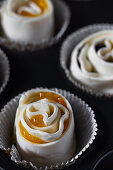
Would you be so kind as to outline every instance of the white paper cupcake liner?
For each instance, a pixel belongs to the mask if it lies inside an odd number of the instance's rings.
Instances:
[[[9,62],[4,52],[0,49],[0,94],[1,94],[7,84],[9,78],[10,70]]]
[[[2,33],[1,35],[0,33],[0,45],[9,49],[14,50],[23,51],[27,50],[29,51],[33,51],[41,49],[48,47],[50,47],[59,41],[60,41],[60,40],[65,32],[69,24],[70,20],[70,11],[68,7],[65,2],[64,2],[61,0],[52,0],[53,6],[54,4],[55,18],[55,34],[50,40],[46,40],[46,39],[39,42],[35,42],[27,43],[13,41],[7,38],[3,37]],[[2,2],[3,3],[2,1],[0,6],[2,6]]]
[[[113,24],[96,24],[92,25],[86,26],[76,31],[67,37],[64,41],[61,48],[60,55],[60,62],[61,66],[63,69],[66,75],[70,82],[72,82],[73,85],[79,89],[83,91],[81,92],[85,92],[85,94],[89,94],[97,97],[113,97],[113,94],[105,94],[98,92],[93,91],[91,88],[87,88],[86,86],[74,79],[70,71],[69,65],[70,65],[71,54],[75,46],[82,40],[88,36],[94,33],[104,30],[113,30]]]
[[[83,101],[69,92],[59,89],[50,89],[62,95],[68,100],[72,107],[74,115],[75,123],[76,143],[76,152],[74,157],[66,162],[64,163],[63,161],[61,164],[57,163],[56,166],[52,166],[52,164],[49,168],[48,166],[44,168],[40,167],[33,166],[33,164],[24,160],[21,160],[21,156],[20,156],[18,151],[15,146],[11,141],[11,136],[13,136],[13,129],[15,116],[16,110],[18,106],[19,98],[20,100],[20,95],[16,97],[7,103],[2,110],[0,114],[0,131],[1,129],[0,138],[0,148],[5,151],[8,152],[11,157],[11,160],[20,165],[25,167],[37,170],[38,169],[58,169],[66,167],[75,163],[80,156],[86,151],[93,142],[97,133],[97,125],[96,121],[94,117],[95,117],[93,110]],[[43,90],[43,88],[39,88],[37,89]]]

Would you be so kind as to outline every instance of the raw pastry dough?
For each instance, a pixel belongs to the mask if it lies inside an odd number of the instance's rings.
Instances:
[[[4,35],[10,39],[14,41],[21,42],[29,43],[36,42],[40,42],[45,40],[49,40],[53,35],[54,31],[54,9],[51,0],[8,0],[4,2],[1,11],[1,24],[3,31]]]
[[[30,161],[35,165],[38,166],[54,165],[58,163],[64,162],[73,157],[75,150],[74,126],[74,122],[73,113],[70,105],[68,101],[62,96],[61,95],[51,91],[47,90],[40,90],[36,89],[38,90],[32,90],[28,92],[21,96],[19,103],[19,104],[16,115],[15,124],[15,133],[17,145],[19,151],[23,159]]]
[[[113,92],[113,31],[111,30],[105,30],[107,31],[103,31],[95,33],[86,38],[79,43],[74,49],[72,53],[70,66],[70,70],[73,77],[80,82],[94,90],[95,92],[108,93],[112,94]]]

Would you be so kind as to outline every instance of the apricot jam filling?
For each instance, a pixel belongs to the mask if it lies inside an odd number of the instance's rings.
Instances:
[[[49,142],[44,141],[38,137],[31,135],[24,127],[21,122],[22,121],[19,122],[20,132],[21,134],[27,141],[38,144],[44,144]]]
[[[31,124],[39,128],[42,127],[46,127],[46,126],[43,120],[43,115],[39,114],[39,115],[32,116],[29,120]]]
[[[67,105],[63,98],[57,94],[56,94],[52,92],[43,92],[42,91],[29,95],[29,97],[21,104],[25,105],[23,104],[28,104],[38,101],[42,99],[46,99],[45,98],[53,102],[56,102],[62,105],[68,109]],[[20,120],[19,125],[19,127],[21,135],[27,140],[30,142],[38,144],[44,144],[49,142],[44,141],[38,137],[36,137],[30,134],[29,133],[24,127],[21,122]],[[33,116],[29,119],[30,123],[36,127],[37,127],[41,128],[46,127],[46,126],[43,120],[43,115],[39,114],[40,115],[35,115]],[[64,134],[67,129],[69,124],[70,116],[70,114],[68,119],[64,121],[64,128],[63,132]],[[53,112],[53,109],[54,108],[50,107],[50,116]],[[61,112],[61,115],[65,114],[63,110],[60,108],[59,108]],[[31,108],[32,113],[33,112],[36,111],[35,108]]]
[[[35,17],[40,16],[45,13],[45,11],[49,9],[49,7],[47,1],[48,0],[30,0],[30,1],[35,3],[41,10],[42,11],[38,14],[33,14],[29,12],[25,11],[24,10],[19,13],[19,15],[27,17]]]
[[[45,98],[53,102],[56,102],[62,105],[68,109],[67,105],[63,98],[59,95],[55,93],[51,92],[45,92],[39,91],[41,92],[34,93],[30,95],[29,96],[26,100],[23,100],[25,101],[21,104],[25,105],[23,104],[28,104],[38,101],[42,99],[46,99]]]

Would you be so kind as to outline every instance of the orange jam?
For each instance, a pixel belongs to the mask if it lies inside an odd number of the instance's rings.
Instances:
[[[60,95],[56,94],[53,92],[43,92],[42,91],[38,92],[36,94],[36,92],[28,96],[28,98],[22,103],[23,105],[26,104],[32,103],[45,98],[51,101],[56,102],[57,102],[62,105],[68,109],[67,106],[66,102],[64,100]],[[29,134],[29,132],[27,132],[27,131],[23,126],[21,123],[21,122],[20,120],[19,125],[21,134],[25,139],[29,141],[37,144],[42,144],[47,143],[49,142],[44,141],[39,138]],[[43,115],[37,115],[33,116],[29,119],[32,125],[36,126],[37,127],[46,127],[46,126],[43,120]],[[66,121],[65,119],[64,125],[64,129],[63,134],[67,129],[69,124],[70,116],[69,114],[69,117]],[[64,114],[64,112],[61,108],[60,110],[62,115]],[[32,111],[36,111],[33,107],[31,110]]]
[[[21,104],[25,105],[23,104],[28,104],[38,101],[42,99],[46,99],[45,98],[53,102],[56,102],[62,105],[68,109],[67,105],[63,98],[59,95],[53,92],[43,92],[42,91],[38,92],[36,94],[36,92],[31,94],[31,96],[30,94],[26,100],[23,100],[25,101]]]
[[[27,17],[33,17],[42,16],[40,15],[44,14],[45,11],[49,9],[49,7],[47,1],[48,0],[31,0],[29,1],[33,2],[38,5],[41,10],[41,13],[39,14],[33,14],[29,12],[25,11],[23,11],[18,15],[21,15]]]
[[[43,120],[43,115],[39,114],[39,115],[32,116],[29,120],[31,124],[35,126],[40,128],[41,127],[46,127],[46,126]]]
[[[19,124],[20,130],[21,135],[27,140],[30,142],[38,144],[44,144],[49,142],[44,141],[38,137],[31,135],[24,127],[21,122],[20,120]]]

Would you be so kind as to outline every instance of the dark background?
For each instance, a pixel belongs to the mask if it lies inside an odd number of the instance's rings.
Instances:
[[[52,88],[54,87],[64,89],[73,93],[77,95],[88,103],[92,107],[95,112],[96,118],[98,125],[98,134],[93,144],[83,155],[83,156],[79,158],[75,164],[67,168],[69,170],[73,169],[80,170],[88,170],[92,169],[97,158],[104,152],[108,150],[113,147],[113,110],[112,112],[113,104],[113,99],[108,99],[98,98],[87,96],[78,90],[69,82],[64,73],[60,65],[59,59],[60,55],[60,51],[61,45],[66,36],[78,29],[86,25],[98,23],[113,23],[113,2],[109,0],[103,1],[105,0],[81,0],[83,1],[77,0],[65,0],[69,6],[71,10],[71,21],[69,26],[66,32],[61,41],[57,44],[50,48],[46,48],[46,49],[34,52],[20,52],[12,51],[2,48],[8,57],[10,64],[11,72],[9,81],[7,86],[4,91],[0,96],[0,109],[12,98],[22,92],[32,88],[39,87],[45,87]],[[12,169],[22,170],[23,168],[16,165],[10,159],[7,155],[0,151],[0,166],[7,170],[8,169]],[[106,169],[104,164],[102,169]],[[109,165],[112,161],[109,160]]]

